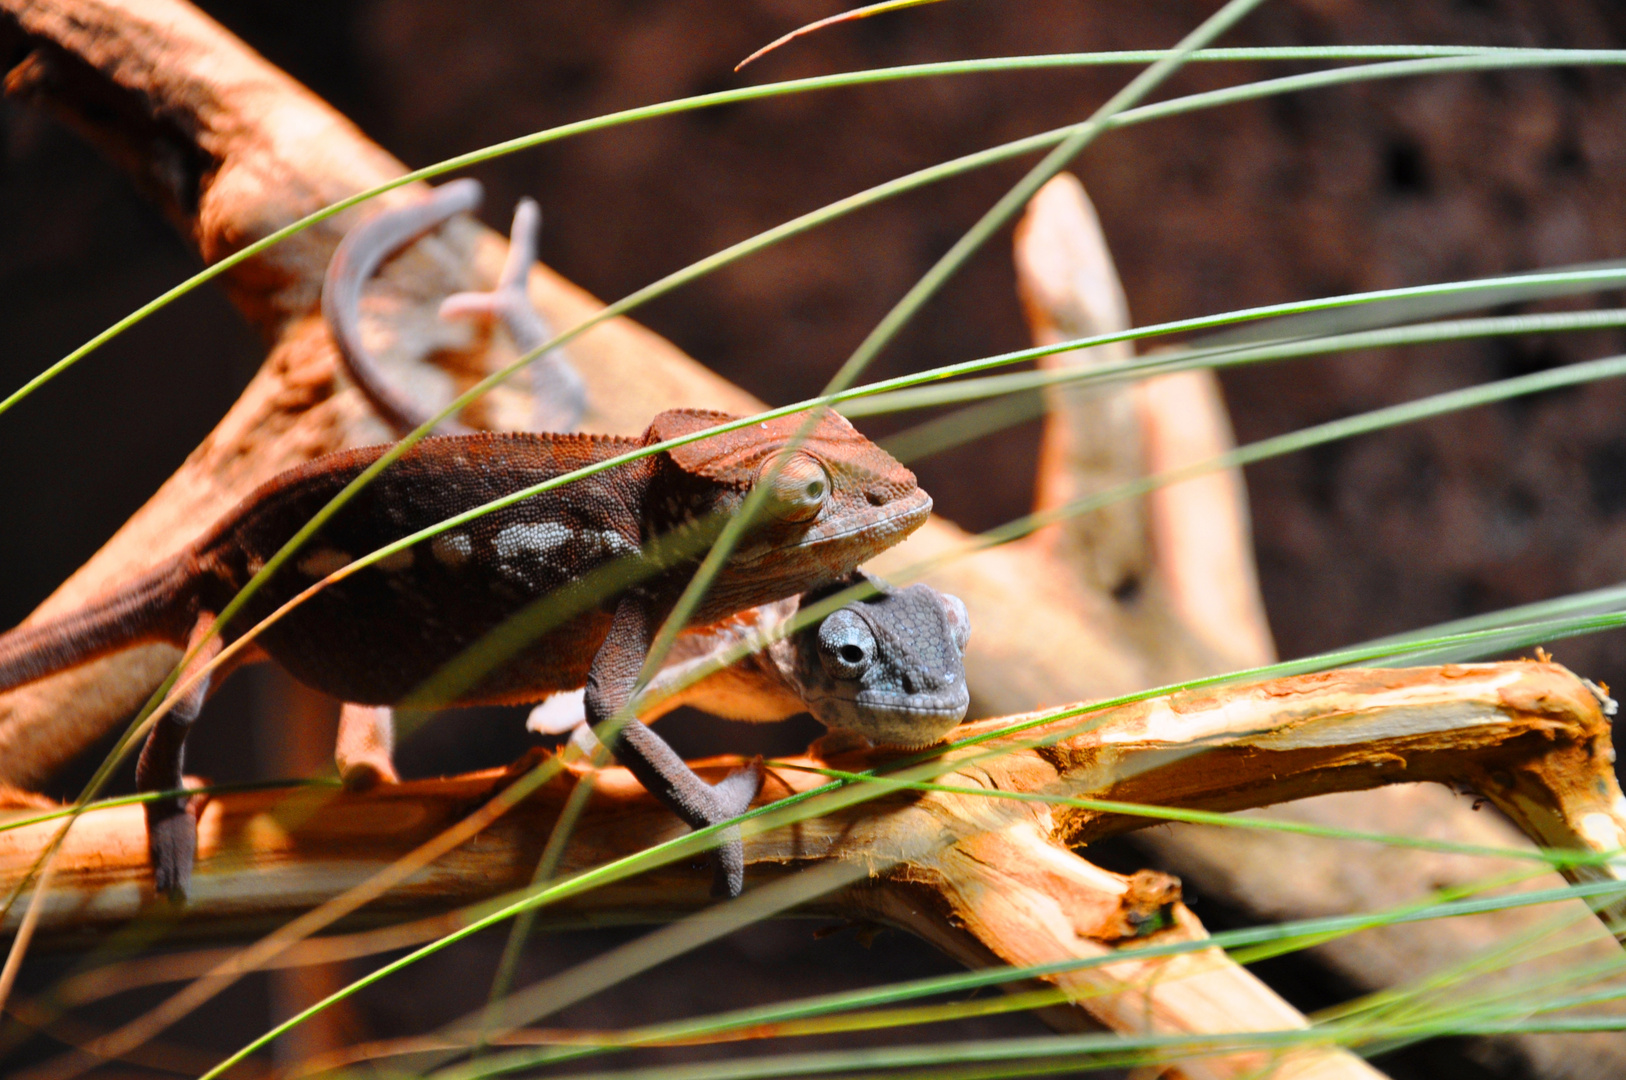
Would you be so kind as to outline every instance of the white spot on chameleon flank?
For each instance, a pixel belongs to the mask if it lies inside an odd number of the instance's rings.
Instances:
[[[454,568],[464,565],[472,556],[472,542],[466,534],[458,533],[442,533],[431,541],[430,548],[434,557],[444,565]]]
[[[589,559],[619,557],[636,553],[640,549],[619,533],[612,530],[584,530],[581,535],[584,554]]]
[[[508,560],[524,554],[538,559],[544,557],[552,550],[569,542],[573,534],[571,530],[555,522],[517,523],[504,529],[494,538],[493,547],[501,559]]]
[[[387,572],[399,572],[410,568],[414,562],[414,554],[411,548],[407,548],[395,552],[380,560],[376,565],[381,569]]]
[[[315,578],[324,578],[350,563],[352,559],[350,555],[340,550],[322,548],[310,553],[296,565],[302,573]]]

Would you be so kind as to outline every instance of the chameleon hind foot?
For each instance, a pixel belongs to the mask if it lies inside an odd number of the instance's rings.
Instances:
[[[345,790],[356,792],[368,790],[378,785],[400,783],[400,778],[393,766],[393,710],[384,706],[369,706],[347,703],[342,706],[335,748],[335,762]]]
[[[149,858],[153,868],[155,892],[173,902],[184,903],[188,895],[197,846],[197,819],[206,800],[204,796],[195,795],[146,804],[146,812]],[[182,783],[189,788],[206,786],[206,781],[187,776]]]

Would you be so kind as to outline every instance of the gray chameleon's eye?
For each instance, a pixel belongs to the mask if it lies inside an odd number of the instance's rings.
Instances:
[[[862,618],[848,610],[840,610],[827,617],[819,627],[818,642],[820,659],[827,673],[838,679],[851,679],[859,676],[868,669],[875,656],[876,644],[873,634]]]

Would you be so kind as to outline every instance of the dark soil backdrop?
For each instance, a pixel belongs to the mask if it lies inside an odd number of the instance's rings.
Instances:
[[[1076,167],[1098,206],[1138,324],[1304,297],[1500,273],[1626,256],[1626,72],[1602,70],[1450,76],[1322,91],[1138,127],[1102,138]],[[529,4],[379,0],[312,5],[204,0],[200,5],[414,166],[531,130],[628,106],[768,79],[962,56],[1168,46],[1215,6],[1177,1],[961,0],[840,27],[798,42],[736,76],[732,64],[778,33],[844,5],[786,0],[602,0]],[[1463,414],[1259,467],[1248,474],[1263,587],[1284,656],[1626,579],[1626,387],[1608,383]],[[607,299],[793,215],[916,167],[1085,116],[1128,76],[1123,68],[926,81],[732,107],[568,141],[486,166],[487,220],[501,226],[519,194],[538,196],[544,209],[543,261]],[[205,294],[151,321],[0,421],[0,624],[15,623],[138,506],[211,426],[249,376],[261,350],[220,297]],[[636,316],[721,373],[775,403],[815,391],[899,295],[1019,173],[1012,165],[868,210],[703,281]],[[0,177],[0,385],[9,388],[194,269],[180,243],[113,168],[41,115],[6,104]],[[1444,389],[1621,351],[1626,337],[1610,333],[1367,353],[1225,375],[1237,435],[1244,441]],[[1254,15],[1225,44],[1457,43],[1589,47],[1626,46],[1626,7],[1608,0],[1436,0],[1407,4],[1279,0]],[[891,374],[1019,347],[1025,340],[1004,239],[977,259],[883,358],[875,374]],[[1023,512],[1030,493],[1035,431],[1022,428],[919,464],[946,517],[982,529]],[[203,724],[200,769],[222,777],[253,772],[250,725]],[[1557,657],[1588,676],[1626,685],[1626,636],[1562,643]],[[858,952],[809,950],[767,927],[759,947],[787,964],[845,966]],[[1263,66],[1211,65],[1182,72],[1171,93],[1264,76]],[[434,756],[441,769],[490,761],[455,761],[456,739],[443,739]]]

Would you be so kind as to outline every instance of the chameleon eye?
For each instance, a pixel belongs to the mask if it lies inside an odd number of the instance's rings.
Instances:
[[[796,452],[786,457],[772,459],[764,465],[763,476],[773,473],[770,483],[769,512],[776,518],[793,521],[806,521],[817,515],[828,497],[831,485],[827,472],[817,459],[803,452]]]
[[[827,673],[834,678],[845,680],[858,679],[870,666],[876,654],[876,642],[872,632],[862,618],[844,608],[833,613],[820,624],[817,637],[820,660]]]

